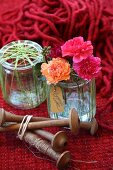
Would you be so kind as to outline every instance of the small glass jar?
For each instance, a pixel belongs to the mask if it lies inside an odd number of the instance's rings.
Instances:
[[[95,97],[96,90],[95,85],[95,81],[94,79],[90,81],[85,81],[79,78],[78,79],[77,81],[72,83],[68,82],[61,82],[56,85],[57,86],[52,85],[48,85],[48,93],[47,97],[48,111],[51,118],[60,119],[68,118],[69,117],[69,113],[72,108],[74,108],[77,110],[79,117],[81,121],[87,121],[87,122],[91,121],[94,116],[95,116],[96,110],[96,95]],[[51,111],[54,110],[56,106],[56,112]],[[61,108],[61,111],[58,111],[58,109],[60,110]],[[52,91],[54,91],[53,93],[52,95]],[[53,94],[53,99],[52,97]]]
[[[6,61],[1,63],[0,70],[0,75],[1,75],[0,79],[3,96],[6,102],[15,107],[21,109],[29,109],[34,108],[42,103],[46,98],[46,81],[44,77],[42,77],[39,71],[40,70],[41,62],[43,62],[43,57],[41,56],[39,56],[39,60],[36,60],[38,59],[32,61],[33,65],[32,66],[28,63],[25,65],[17,66],[15,70],[15,66],[13,64]],[[34,42],[26,40],[21,40],[21,43],[23,43],[26,45],[36,49],[39,53],[40,50],[40,52],[42,51],[42,47],[38,44]],[[15,44],[14,43],[10,43],[8,44],[2,48],[0,54],[3,55],[4,55],[11,46]],[[15,43],[18,43],[18,41],[15,41]]]

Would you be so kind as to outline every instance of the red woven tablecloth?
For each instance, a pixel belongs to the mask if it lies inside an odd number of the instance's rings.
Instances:
[[[84,170],[108,170],[113,169],[113,135],[110,131],[100,128],[95,136],[91,136],[88,132],[81,132],[77,137],[73,136],[69,130],[66,130],[69,139],[68,144],[67,150],[71,151],[72,160],[71,164],[68,170],[73,170],[77,169]],[[53,170],[57,169],[55,166],[55,162],[53,162],[43,155],[39,153],[34,154],[28,149],[25,143],[16,138],[16,134],[10,133],[6,132],[8,133],[1,133],[0,136],[0,170],[17,170],[15,169],[24,170],[42,170],[49,169]],[[18,110],[14,108],[13,108],[4,102],[2,98],[1,91],[0,94],[0,107],[2,107],[8,111],[21,115],[32,114],[35,116],[46,116],[47,118],[47,110],[46,103],[44,103],[38,107],[34,109],[27,111]],[[103,122],[104,120],[105,122],[107,117],[107,122],[113,122],[113,113],[109,113],[104,115],[104,119],[102,115]],[[62,129],[51,128],[51,132],[55,133],[57,130],[61,130]],[[97,115],[98,120],[99,120],[101,112],[100,111]],[[101,101],[102,106],[104,103],[104,101]],[[101,98],[96,100],[100,102]],[[33,149],[32,147],[32,151],[34,151]]]
[[[102,69],[97,81],[97,110],[96,117],[99,123],[99,130],[95,136],[90,136],[89,132],[83,131],[76,137],[71,134],[69,130],[65,130],[69,138],[67,150],[71,151],[72,159],[71,165],[67,170],[74,170],[78,169],[83,170],[113,170],[113,98],[113,30],[113,1],[101,0],[31,0],[0,0],[0,47],[13,40],[22,39],[29,39],[37,42],[43,45],[55,45],[76,36],[82,36],[86,39],[91,40],[94,46],[94,54],[102,59]],[[12,133],[0,133],[0,170],[47,170],[56,170],[55,162],[53,162],[47,157],[39,153],[34,154],[27,148],[26,144],[21,141]],[[1,90],[0,93],[0,107],[19,115],[33,114],[35,116],[48,116],[46,102],[34,109],[26,111],[16,109],[5,103],[2,97]],[[49,130],[54,133],[59,129],[53,128]]]

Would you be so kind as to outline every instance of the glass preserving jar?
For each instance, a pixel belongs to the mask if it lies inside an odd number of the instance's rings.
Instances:
[[[48,109],[49,115],[51,118],[60,119],[68,118],[70,110],[73,108],[74,108],[77,110],[79,117],[81,121],[85,121],[89,122],[95,116],[96,110],[96,94],[95,80],[87,81],[81,79],[81,78],[77,78],[79,79],[75,82],[61,82],[56,85],[48,85],[47,100]]]
[[[0,54],[2,57],[7,54],[11,51],[14,44],[18,45],[18,43],[21,43],[25,45],[25,47],[28,46],[30,46],[30,48],[34,48],[37,52],[38,56],[38,60],[37,58],[32,60],[32,65],[29,63],[22,64],[18,64],[15,69],[15,65],[11,62],[6,61],[2,61],[0,67],[0,75],[1,75],[0,79],[3,96],[6,102],[15,107],[21,109],[30,109],[35,107],[41,104],[46,98],[46,83],[45,79],[40,73],[40,68],[41,64],[44,60],[44,59],[41,53],[42,51],[42,47],[38,44],[34,42],[26,40],[22,40],[18,42],[18,41],[13,42],[6,45],[0,50]],[[20,52],[19,55],[21,52],[20,50]]]

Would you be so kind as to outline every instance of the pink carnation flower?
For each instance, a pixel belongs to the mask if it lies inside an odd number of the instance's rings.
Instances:
[[[101,68],[100,65],[101,61],[100,58],[92,56],[91,56],[87,57],[88,58],[82,60],[82,61],[78,63],[74,63],[73,66],[74,69],[78,75],[80,77],[86,80],[90,80],[95,77],[96,77]]]
[[[76,37],[72,39],[67,41],[63,46],[61,46],[62,53],[62,57],[64,57],[68,56],[73,57],[73,62],[76,63],[81,62],[82,60],[87,58],[87,57],[92,55],[93,51],[93,47],[91,43],[91,41],[87,41],[85,42],[83,38],[84,37]]]

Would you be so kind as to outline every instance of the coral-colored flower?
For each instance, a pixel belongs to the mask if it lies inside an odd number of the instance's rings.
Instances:
[[[49,61],[47,65],[47,63],[43,63],[41,67],[42,76],[43,74],[46,77],[48,85],[49,84],[55,84],[59,82],[59,81],[66,80],[70,79],[70,64],[64,59],[57,57],[59,58],[54,58],[50,61]]]
[[[84,41],[83,37],[75,37],[75,38],[68,40],[62,47],[61,45],[62,53],[62,57],[64,57],[68,56],[73,57],[73,62],[76,63],[81,62],[82,60],[87,58],[87,57],[92,55],[93,51],[93,47],[91,43],[91,41]]]
[[[80,62],[78,63],[73,63],[73,67],[76,72],[78,75],[80,77],[86,80],[90,80],[95,77],[96,77],[101,68],[100,65],[101,61],[100,58],[92,56],[90,56]]]

